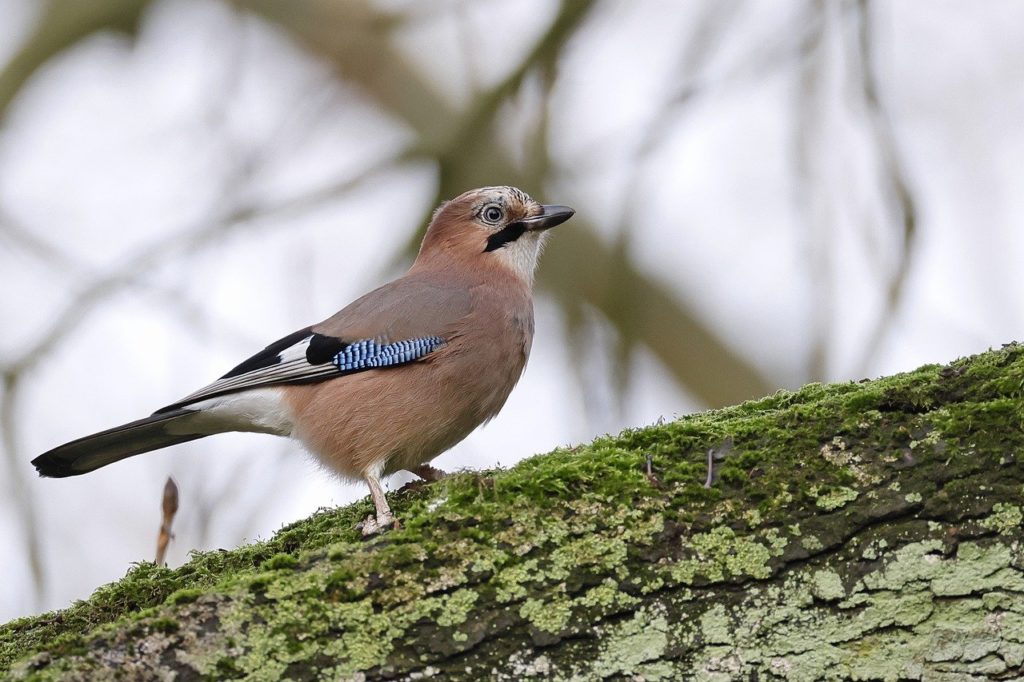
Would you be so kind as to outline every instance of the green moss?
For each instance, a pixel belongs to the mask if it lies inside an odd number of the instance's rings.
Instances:
[[[268,571],[284,569],[293,569],[299,564],[295,556],[289,554],[279,553],[262,562],[260,566],[260,570]]]
[[[176,605],[186,604],[193,602],[203,594],[203,590],[196,588],[183,588],[171,593],[166,600],[166,603]]]
[[[172,633],[178,630],[179,626],[177,621],[169,617],[161,617],[159,618],[155,618],[147,622],[147,626],[153,631],[165,633]]]

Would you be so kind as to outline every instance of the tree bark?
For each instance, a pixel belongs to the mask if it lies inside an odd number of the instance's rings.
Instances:
[[[526,460],[510,470],[461,474],[390,497],[403,527],[365,542],[353,526],[370,511],[366,502],[316,514],[261,544],[199,555],[175,571],[144,564],[72,608],[0,627],[0,666],[16,679],[421,679],[825,679],[916,680],[1015,679],[1024,674],[1024,561],[1021,548],[1024,433],[1024,347],[1012,345],[974,357],[870,382],[810,386],[726,409],[687,417]],[[710,489],[704,486],[709,458],[716,469]]]

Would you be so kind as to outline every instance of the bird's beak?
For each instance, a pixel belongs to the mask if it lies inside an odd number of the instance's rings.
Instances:
[[[536,231],[548,229],[563,223],[574,215],[575,210],[567,206],[557,205],[541,205],[542,212],[539,215],[521,220],[527,231]]]

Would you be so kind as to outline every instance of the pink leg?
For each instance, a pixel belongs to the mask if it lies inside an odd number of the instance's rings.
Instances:
[[[379,480],[379,471],[370,471],[363,476],[370,490],[371,496],[374,502],[377,516],[371,515],[359,525],[364,536],[372,535],[383,531],[396,523],[382,487]]]

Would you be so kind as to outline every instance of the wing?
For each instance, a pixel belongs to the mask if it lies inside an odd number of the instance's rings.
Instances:
[[[463,290],[406,277],[367,294],[324,322],[288,335],[241,363],[215,382],[156,412],[162,414],[206,399],[259,387],[320,382],[366,370],[393,367],[421,360],[446,344],[454,333],[458,321],[469,312],[469,295]]]
[[[369,293],[358,299],[331,317],[312,327],[312,331],[340,338],[375,338],[386,342],[422,336],[449,336],[460,320],[470,313],[469,286],[441,280],[437,273],[417,273],[408,275]]]

